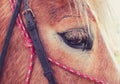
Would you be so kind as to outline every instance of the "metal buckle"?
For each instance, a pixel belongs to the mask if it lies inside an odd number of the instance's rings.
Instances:
[[[23,15],[28,12],[31,12],[34,18],[35,16],[35,15],[32,10],[32,9],[29,8],[29,9],[24,10],[22,13]]]

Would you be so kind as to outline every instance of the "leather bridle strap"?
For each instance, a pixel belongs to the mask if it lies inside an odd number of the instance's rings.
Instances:
[[[17,0],[15,9],[9,24],[7,32],[3,46],[0,58],[0,76],[1,78],[2,66],[3,68],[5,58],[7,51],[10,40],[10,37],[11,39],[13,29],[16,22],[17,16],[18,18],[18,13],[20,12],[20,8],[22,1],[23,0]]]
[[[31,38],[33,43],[33,45],[38,56],[41,63],[42,67],[44,71],[44,75],[45,75],[49,82],[49,84],[56,84],[56,81],[52,70],[46,55],[46,53],[44,49],[37,30],[37,25],[36,24],[34,15],[28,4],[28,0],[23,0],[24,4],[24,9],[23,13],[25,17],[26,21],[27,27],[26,26],[27,31]]]

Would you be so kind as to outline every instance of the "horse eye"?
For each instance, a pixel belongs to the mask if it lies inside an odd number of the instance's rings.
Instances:
[[[73,48],[85,50],[90,50],[92,47],[93,43],[92,39],[91,39],[89,34],[87,30],[88,29],[82,28],[78,28],[80,29],[77,28],[75,29],[71,29],[67,31],[62,33],[58,33],[62,38],[65,43],[69,46]]]

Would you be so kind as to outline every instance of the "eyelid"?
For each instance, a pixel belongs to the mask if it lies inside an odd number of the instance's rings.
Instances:
[[[58,22],[62,21],[63,19],[75,17],[76,19],[76,17],[79,18],[80,18],[80,16],[76,16],[70,15],[65,15],[59,19]]]

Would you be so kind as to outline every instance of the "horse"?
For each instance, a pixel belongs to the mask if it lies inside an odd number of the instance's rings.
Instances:
[[[35,16],[35,19],[37,24],[39,35],[40,37],[46,53],[47,57],[51,60],[50,58],[54,59],[56,61],[51,61],[50,64],[52,68],[55,78],[58,84],[96,84],[94,81],[101,80],[104,82],[98,84],[120,84],[120,71],[117,62],[115,61],[115,57],[111,51],[109,47],[107,37],[105,36],[107,27],[112,27],[110,23],[111,20],[108,18],[112,17],[108,14],[110,13],[108,5],[106,5],[108,0],[104,1],[105,0],[27,0],[29,1],[29,5],[33,12]],[[0,84],[25,84],[23,83],[30,84],[48,84],[48,82],[43,73],[43,70],[38,58],[37,54],[31,54],[33,48],[28,47],[32,46],[28,41],[24,40],[24,33],[23,33],[25,30],[20,29],[19,25],[15,25],[7,52],[6,58],[5,59],[4,66],[2,70],[2,74],[0,80]],[[12,15],[12,13],[10,1],[14,2],[14,0],[1,0],[0,3],[0,51],[2,50],[2,46],[4,42],[4,38],[5,38],[8,25],[9,22]],[[33,71],[29,72],[28,71],[30,64],[31,58],[32,56],[32,62],[34,66],[32,67]],[[23,22],[24,22],[24,18],[22,14],[22,8],[23,10],[22,6],[20,12],[19,17],[21,16]],[[75,71],[80,72],[77,74],[83,74],[81,75],[76,75],[72,73],[70,73]],[[61,68],[56,65],[60,63],[65,66]],[[69,72],[64,69],[69,67],[71,72]]]

